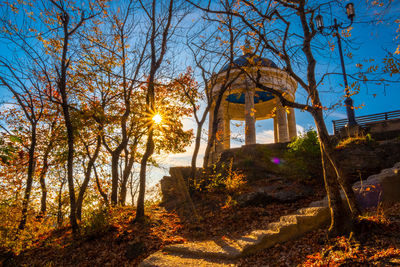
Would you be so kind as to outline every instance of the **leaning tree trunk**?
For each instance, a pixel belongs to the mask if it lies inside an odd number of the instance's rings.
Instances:
[[[221,87],[220,94],[219,94],[214,108],[213,115],[212,129],[211,136],[209,132],[209,138],[205,152],[203,167],[204,169],[208,167],[210,160],[211,149],[213,146],[218,128],[218,124],[220,123],[218,119],[218,114],[219,110],[222,100],[223,93],[226,91],[226,86],[224,90]]]
[[[28,154],[29,158],[27,176],[27,180],[22,207],[22,214],[21,221],[20,221],[18,229],[22,231],[25,227],[27,218],[27,213],[32,186],[35,166],[35,161],[34,156],[36,145],[36,124],[32,122],[31,137],[31,143],[30,145]]]
[[[191,164],[191,174],[190,176],[192,180],[192,181],[188,183],[189,189],[196,184],[196,181],[197,165],[196,165],[198,153],[200,148],[201,134],[202,128],[204,121],[200,123],[199,123],[197,127],[196,137],[195,142],[195,146],[192,157]]]
[[[98,156],[100,150],[101,144],[101,138],[99,135],[97,138],[96,148],[92,157],[88,156],[90,157],[86,170],[85,175],[85,177],[80,189],[78,196],[76,205],[77,207],[76,215],[78,220],[81,220],[82,211],[82,207],[84,196],[85,193],[91,177],[91,173],[95,162]],[[89,152],[89,151],[87,148],[87,152],[89,156]]]
[[[93,168],[96,180],[96,183],[98,190],[104,201],[107,207],[109,205],[107,193],[105,193],[102,189],[98,175],[96,168],[96,166],[93,166]]]
[[[335,153],[333,145],[326,128],[323,118],[322,110],[317,110],[314,117],[316,123],[321,144],[326,156],[334,170],[336,176],[337,181],[343,190],[349,208],[353,219],[357,218],[360,214],[360,211],[356,201],[354,192],[342,169]]]
[[[325,183],[331,212],[331,224],[330,231],[331,235],[344,234],[353,231],[353,221],[359,214],[359,210],[355,200],[355,196],[352,188],[344,187],[341,183],[345,184],[345,178],[338,162],[335,157],[333,145],[327,131],[323,116],[322,110],[319,109],[314,112],[313,115],[317,128],[321,149]],[[343,189],[347,189],[344,190],[351,218],[349,221],[347,209],[346,210],[343,206],[341,197],[339,192],[339,183]],[[330,165],[335,170],[336,179],[330,176],[327,172],[327,167]]]
[[[320,144],[323,173],[325,188],[327,195],[329,206],[331,217],[330,215],[331,221],[330,226],[328,231],[330,237],[334,237],[342,235],[347,233],[352,230],[352,226],[351,222],[347,218],[348,214],[346,208],[344,207],[340,192],[339,187],[334,177],[330,175],[328,171],[330,163],[327,159],[322,146]]]

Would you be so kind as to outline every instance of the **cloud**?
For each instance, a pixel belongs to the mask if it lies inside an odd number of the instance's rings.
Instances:
[[[304,133],[305,132],[305,128],[302,126],[298,124],[296,124],[297,133],[299,134],[300,133]]]
[[[167,164],[171,166],[189,166],[191,165],[191,161],[195,146],[195,145],[194,141],[190,146],[186,148],[186,152],[175,154],[171,154],[166,157],[165,162]],[[202,141],[200,144],[200,147],[199,152],[197,158],[197,166],[202,166],[204,154],[204,152],[206,148],[206,142]]]
[[[256,142],[259,144],[274,143],[274,131],[272,130],[265,130],[257,134],[256,137]]]
[[[342,113],[336,112],[331,112],[333,113],[329,114],[329,117],[332,117],[338,119],[346,119],[347,117],[347,115]]]
[[[256,134],[256,142],[259,144],[263,144],[274,143],[274,131],[272,130],[265,130]],[[305,130],[306,129],[302,126],[297,124],[296,126],[298,135],[304,132]]]
[[[193,153],[195,147],[195,143],[194,139],[192,143],[190,146],[186,147],[186,151],[182,153],[175,154],[161,155],[162,159],[162,160],[166,165],[171,166],[190,166]],[[188,117],[190,118],[185,118],[182,120],[183,124],[183,128],[186,130],[190,129],[194,129],[195,130],[197,126],[194,120],[195,119]],[[197,158],[197,166],[202,166],[205,148],[206,148],[206,143],[202,140],[200,144],[200,147],[199,152]],[[209,126],[206,122],[203,126],[203,129]]]

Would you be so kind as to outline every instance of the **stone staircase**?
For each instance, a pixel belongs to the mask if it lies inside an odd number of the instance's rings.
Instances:
[[[168,246],[146,258],[139,266],[146,267],[161,266],[159,267],[182,266],[235,266],[236,259],[256,252],[304,235],[305,233],[316,229],[329,222],[330,216],[327,197],[323,199],[312,203],[306,208],[299,209],[296,213],[289,215],[282,216],[279,221],[271,223],[263,230],[256,230],[235,240],[226,238],[172,245]],[[373,199],[374,195],[369,195],[364,193],[379,194],[375,202],[381,202],[385,206],[389,206],[394,203],[400,202],[400,161],[391,168],[385,169],[378,174],[370,176],[366,181],[355,183],[353,188],[360,199]],[[379,203],[372,203],[376,205]]]
[[[227,238],[178,244],[167,246],[145,259],[139,266],[143,267],[158,266],[162,267],[177,266],[236,266],[235,261],[237,258],[242,257],[273,246],[278,243],[285,242],[292,239],[297,238],[310,231],[318,228],[327,223],[330,217],[329,209],[325,206],[311,207],[299,209],[295,214],[282,216],[279,221],[270,223],[265,230],[256,230],[235,240]]]

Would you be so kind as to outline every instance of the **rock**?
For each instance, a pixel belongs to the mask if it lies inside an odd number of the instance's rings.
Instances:
[[[400,162],[396,162],[392,168],[384,169],[378,174],[372,175],[368,177],[368,179],[361,181],[359,181],[353,184],[353,189],[355,193],[356,200],[362,209],[376,207],[381,203],[385,208],[397,202],[400,202]],[[328,206],[328,200],[326,196],[323,200],[312,202],[309,207]],[[344,194],[341,190],[342,199],[344,200]]]
[[[126,248],[126,252],[125,255],[127,259],[131,260],[136,258],[142,254],[145,250],[146,247],[145,247],[144,243],[139,241],[140,242],[137,242],[129,243]]]
[[[254,206],[265,205],[269,203],[276,202],[284,203],[293,202],[308,196],[313,193],[313,188],[281,178],[280,180],[275,180],[275,183],[269,186],[265,186],[255,187],[250,192],[240,195],[237,200],[239,204],[246,206]]]
[[[272,203],[276,201],[276,199],[263,192],[251,192],[249,193],[243,194],[239,196],[237,200],[239,204],[239,205],[246,206],[263,206],[267,204]]]
[[[384,142],[378,143],[353,145],[340,149],[336,149],[336,154],[343,170],[348,178],[350,182],[354,182],[359,181],[379,172],[384,168],[389,168],[399,161],[400,140],[392,140],[389,142]]]
[[[398,162],[391,168],[382,170],[379,174],[373,175],[369,177],[365,181],[361,181],[354,184],[353,188],[356,193],[357,200],[358,200],[362,207],[366,208],[376,206],[381,202],[384,207],[387,207],[397,202],[400,202],[400,162]]]
[[[170,171],[170,176],[164,176],[160,181],[162,196],[162,205],[169,210],[180,208],[187,205],[188,202],[191,203],[190,195],[188,189],[188,181],[191,171],[191,167],[171,167],[169,173]],[[201,172],[201,168],[197,168],[197,176],[200,176]]]

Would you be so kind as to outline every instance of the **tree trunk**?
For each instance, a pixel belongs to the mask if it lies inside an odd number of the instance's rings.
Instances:
[[[41,204],[39,216],[41,217],[45,215],[47,210],[47,190],[45,181],[45,177],[47,173],[48,169],[48,157],[51,149],[51,145],[50,143],[46,150],[43,157],[43,165],[42,170],[41,170],[39,179],[42,193],[41,198]]]
[[[335,172],[337,178],[337,182],[339,183],[345,194],[346,200],[353,217],[355,218],[360,215],[360,211],[355,199],[355,195],[353,190],[349,182],[346,178],[344,173],[340,166],[340,164],[336,157],[333,145],[328,133],[326,127],[323,117],[322,110],[319,110],[314,117],[318,129],[319,129],[318,133],[320,137],[320,141],[322,142],[324,151],[327,158],[330,162]]]
[[[200,148],[201,134],[202,128],[204,121],[200,123],[198,123],[197,127],[195,143],[195,147],[193,153],[191,163],[191,172],[190,179],[191,177],[192,181],[189,180],[188,187],[189,185],[189,189],[197,183],[196,176],[197,171],[197,167],[196,165],[198,153]]]
[[[78,196],[76,205],[77,207],[77,212],[76,210],[77,215],[77,219],[81,221],[82,210],[82,206],[85,192],[86,192],[87,187],[90,180],[92,169],[97,158],[100,150],[101,142],[101,138],[99,135],[97,138],[96,148],[92,157],[90,157],[88,148],[87,147],[87,152],[89,157],[89,161],[86,169],[85,176],[84,180],[81,186]]]
[[[57,223],[58,227],[61,227],[63,222],[62,205],[62,193],[63,187],[65,183],[65,179],[62,179],[59,191],[58,198],[58,202],[57,219]]]
[[[30,145],[28,154],[29,158],[27,174],[27,180],[22,207],[22,214],[21,221],[20,221],[18,229],[22,231],[25,227],[27,218],[27,212],[30,198],[33,180],[34,171],[35,167],[35,161],[34,156],[36,145],[36,123],[32,123],[31,130],[31,143]]]
[[[361,212],[358,205],[356,201],[355,194],[352,187],[349,182],[340,166],[340,164],[336,158],[336,155],[332,148],[331,152],[327,154],[335,172],[337,179],[337,181],[339,184],[344,193],[346,200],[352,216],[352,219],[355,220],[361,213]]]
[[[113,151],[112,155],[111,164],[112,181],[111,194],[111,205],[115,206],[117,204],[118,196],[118,182],[119,184],[118,169],[119,159],[120,153],[117,153],[120,151]]]
[[[127,190],[127,184],[134,162],[134,151],[131,156],[130,156],[127,164],[124,169],[122,176],[121,189],[120,191],[119,202],[120,205],[125,206]]]
[[[73,128],[70,117],[68,106],[65,104],[63,104],[64,117],[66,126],[67,134],[68,145],[67,168],[67,178],[69,194],[70,206],[70,221],[72,228],[74,234],[77,234],[79,230],[76,218],[76,206],[74,186],[73,173],[74,148],[74,137]]]
[[[94,174],[95,174],[96,182],[97,187],[100,194],[103,198],[104,201],[107,206],[109,205],[108,200],[107,194],[102,190],[98,175],[97,173],[96,166],[93,166]]]
[[[158,33],[158,24],[156,27],[156,0],[152,0],[150,21],[151,19],[151,36],[150,40],[151,52],[151,64],[148,82],[148,85],[146,97],[146,110],[148,115],[155,111],[154,107],[155,97],[154,86],[155,88],[155,76],[157,71],[160,67],[167,49],[168,34],[170,29],[173,12],[173,6],[174,0],[170,0],[168,9],[168,13],[166,23],[161,35],[161,44],[158,58],[157,60],[156,37]],[[148,118],[150,124],[147,129],[148,137],[144,154],[141,161],[139,194],[138,198],[137,211],[135,221],[139,222],[143,221],[145,216],[144,211],[144,203],[146,183],[146,169],[148,160],[154,152],[153,127],[154,126],[151,122],[151,118]]]
[[[139,185],[139,183],[136,184],[136,183],[133,182],[133,175],[129,176],[131,177],[130,182],[130,187],[131,203],[133,207],[134,203],[134,199],[138,191]],[[134,185],[135,184],[135,190],[133,189]]]
[[[220,93],[221,94],[219,94],[214,108],[212,128],[211,136],[209,136],[209,138],[205,152],[203,167],[204,169],[208,167],[210,160],[210,153],[215,141],[216,134],[218,129],[218,122],[219,124],[218,118],[218,114],[219,110],[222,100],[223,93],[227,90],[226,89],[222,90],[222,87]]]
[[[334,177],[330,176],[328,171],[330,164],[329,160],[327,160],[325,153],[324,154],[322,145],[320,145],[323,173],[325,188],[327,195],[331,217],[331,223],[328,231],[330,237],[335,237],[349,232],[347,231],[351,231],[352,226],[349,224],[349,220],[347,219],[348,213],[343,204],[343,203],[338,185]]]
[[[76,218],[76,207],[74,186],[73,171],[74,149],[74,128],[72,124],[70,115],[69,110],[69,106],[67,92],[67,71],[69,63],[67,56],[70,34],[68,30],[69,20],[70,18],[68,13],[62,10],[63,21],[62,22],[64,36],[63,37],[63,45],[60,66],[61,66],[59,75],[58,88],[59,92],[61,96],[62,103],[61,104],[63,112],[65,127],[66,125],[68,150],[67,159],[67,179],[69,192],[70,204],[70,220],[72,231],[74,235],[78,234],[79,230]]]
[[[346,197],[350,213],[351,213],[351,220],[348,219],[347,211],[343,206],[339,189],[340,180],[344,183],[345,177],[339,178],[342,173],[338,162],[335,158],[333,146],[327,131],[325,123],[323,119],[323,114],[321,109],[314,111],[313,115],[318,132],[319,139],[321,147],[322,159],[324,172],[325,186],[327,193],[332,216],[331,221],[331,226],[329,230],[332,235],[340,234],[344,234],[352,231],[352,222],[359,214],[359,210],[355,200],[354,192],[351,187],[350,191],[345,192]],[[331,178],[327,171],[327,167],[330,165],[334,169],[337,179]]]
[[[146,149],[142,158],[141,163],[140,176],[139,183],[139,194],[137,204],[137,208],[135,221],[139,222],[143,221],[145,216],[144,211],[144,202],[146,186],[146,169],[148,160],[152,154],[154,150],[153,133],[153,129],[149,127],[149,133],[146,145]]]

